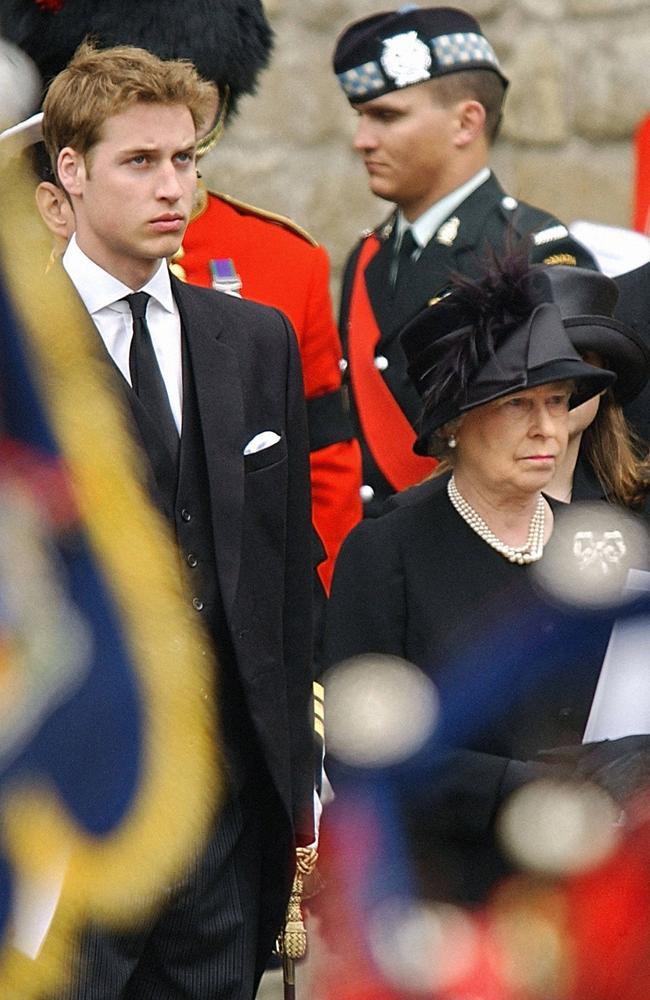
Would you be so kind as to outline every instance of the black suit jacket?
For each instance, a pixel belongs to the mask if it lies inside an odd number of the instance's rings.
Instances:
[[[615,278],[619,291],[619,299],[614,313],[615,317],[628,325],[637,332],[646,344],[650,347],[650,262]],[[643,439],[646,445],[650,445],[650,382],[636,398],[624,406],[624,413],[633,428]]]
[[[313,734],[310,716],[312,685],[312,541],[307,428],[300,362],[295,336],[289,322],[279,311],[214,291],[185,284],[172,277],[172,291],[178,305],[195,384],[197,404],[206,457],[216,565],[226,622],[246,704],[268,770],[299,842],[312,840]],[[166,456],[156,454],[156,432],[141,402],[110,361],[117,391],[128,402],[135,437],[147,445],[148,459],[143,456],[152,499],[169,518],[173,516],[156,481],[154,470],[165,466]],[[244,447],[255,435],[268,429],[280,435],[280,441],[256,453],[244,456]]]

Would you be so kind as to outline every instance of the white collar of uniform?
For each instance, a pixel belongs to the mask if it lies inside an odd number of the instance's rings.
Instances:
[[[63,266],[76,288],[88,312],[92,315],[104,308],[112,305],[134,291],[91,260],[80,248],[73,233],[62,259]],[[146,292],[160,304],[167,312],[174,313],[175,309],[169,273],[165,260],[161,260],[156,272],[140,290]]]
[[[399,209],[397,219],[397,238],[400,244],[405,229],[410,225],[415,240],[421,248],[425,247],[443,223],[447,220],[463,201],[489,178],[491,172],[488,167],[484,167],[465,183],[435,203],[413,222],[409,224]]]

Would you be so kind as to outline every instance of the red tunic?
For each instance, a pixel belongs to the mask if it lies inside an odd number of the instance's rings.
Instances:
[[[204,204],[190,224],[172,269],[196,285],[220,287],[218,281],[213,282],[212,261],[216,270],[228,272],[227,261],[232,261],[233,280],[241,280],[241,296],[281,309],[288,317],[296,331],[302,361],[310,431],[313,520],[327,552],[327,559],[319,568],[322,582],[329,591],[334,560],[342,541],[361,516],[360,488],[361,480],[360,451],[342,407],[340,361],[342,353],[329,292],[329,260],[326,251],[290,221],[236,201],[227,196],[209,192],[204,195]],[[228,287],[227,277],[222,287]]]

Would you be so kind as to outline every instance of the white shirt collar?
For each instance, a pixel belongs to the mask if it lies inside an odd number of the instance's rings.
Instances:
[[[397,219],[397,238],[400,243],[405,229],[410,225],[414,238],[421,248],[425,247],[442,224],[468,196],[489,178],[491,172],[488,167],[484,167],[465,183],[435,203],[413,222],[409,224],[399,209]]]
[[[100,310],[117,302],[133,290],[91,260],[80,248],[73,233],[62,259],[63,266],[76,288],[88,312],[93,315]],[[168,312],[174,313],[174,304],[169,273],[165,260],[161,260],[154,274],[140,290],[147,292]]]

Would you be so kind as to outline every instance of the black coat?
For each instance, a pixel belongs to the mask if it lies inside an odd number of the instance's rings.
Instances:
[[[488,247],[501,254],[506,248],[507,241],[531,237],[531,259],[536,262],[572,264],[592,268],[597,267],[589,252],[572,238],[553,215],[507,196],[495,177],[491,176],[452,213],[451,218],[458,220],[454,238],[446,243],[440,240],[441,227],[409,269],[404,282],[398,282],[396,292],[392,291],[390,279],[395,216],[374,232],[382,245],[365,271],[365,285],[381,336],[374,355],[385,360],[381,376],[411,424],[415,423],[421,408],[421,401],[406,372],[406,360],[399,342],[398,333],[407,321],[422,309],[446,287],[454,271],[471,277],[480,274],[481,258]],[[396,488],[387,482],[374,461],[362,431],[359,415],[365,404],[350,391],[352,413],[362,449],[364,466],[363,483],[372,486],[375,496],[364,507],[365,513],[374,516],[380,512],[381,502]],[[348,257],[343,280],[340,317],[340,329],[345,355],[349,353],[351,331],[349,325],[352,288],[363,238]]]
[[[616,277],[615,281],[619,289],[619,299],[614,313],[615,317],[628,325],[638,333],[646,345],[650,346],[650,262],[631,271]],[[624,407],[624,412],[633,429],[641,436],[647,446],[650,446],[650,383],[648,383],[640,394]]]
[[[227,628],[250,716],[266,762],[290,821],[306,836],[305,817],[311,805],[313,742],[308,709],[312,689],[311,628],[312,548],[307,431],[301,373],[295,336],[286,318],[278,311],[171,279],[191,361],[206,457],[216,565]],[[275,430],[281,441],[259,452],[244,456],[244,447],[259,431]],[[148,416],[129,386],[124,387],[142,439],[149,440]]]
[[[327,662],[333,664],[361,653],[383,653],[401,657],[419,666],[437,686],[442,709],[428,759],[400,787],[400,805],[425,893],[463,901],[478,901],[508,867],[495,842],[494,821],[499,806],[509,792],[539,767],[535,757],[542,749],[581,742],[613,618],[588,611],[582,615],[543,595],[533,583],[534,567],[511,564],[475,534],[452,508],[445,491],[427,484],[412,491],[420,496],[375,519],[367,519],[350,533],[338,558],[329,605],[326,638]],[[543,556],[546,561],[563,543],[558,527],[564,511],[576,509],[554,504],[557,526]],[[603,504],[604,511],[619,524],[618,508]],[[336,781],[336,761],[329,768]]]

